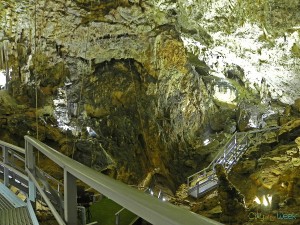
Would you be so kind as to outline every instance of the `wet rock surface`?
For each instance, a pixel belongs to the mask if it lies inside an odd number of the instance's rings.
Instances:
[[[229,224],[241,223],[250,224],[271,224],[272,222],[252,219],[255,211],[266,208],[253,202],[254,197],[273,196],[272,215],[298,213],[299,199],[299,105],[299,35],[298,18],[299,4],[295,1],[224,1],[220,0],[206,1],[199,0],[187,1],[152,0],[138,1],[61,1],[9,1],[0,1],[0,72],[7,76],[7,90],[0,90],[0,139],[15,144],[22,146],[24,134],[34,136],[69,156],[95,169],[127,183],[136,185],[142,182],[147,174],[153,174],[151,180],[164,187],[171,193],[176,193],[172,202],[217,220],[221,218]],[[231,200],[215,192],[211,193],[201,202],[188,198],[184,184],[186,177],[207,166],[221,148],[235,131],[245,131],[278,126],[283,126],[277,131],[269,130],[258,136],[250,136],[251,146],[229,176],[229,181],[240,190],[245,197],[248,219],[230,218],[230,210],[244,212],[233,199],[233,209],[226,208],[226,202]],[[298,220],[289,220],[290,224],[297,224]],[[159,172],[151,173],[159,167]]]
[[[250,137],[251,145],[242,158],[233,168],[228,177],[222,185],[220,184],[219,189],[211,192],[197,200],[181,195],[179,196],[180,200],[176,203],[188,206],[193,211],[205,216],[224,222],[224,224],[243,224],[247,225],[266,224],[299,224],[299,194],[298,190],[299,186],[299,137],[287,139],[283,142],[279,138],[282,133],[288,134],[287,128],[297,127],[297,119],[289,121],[286,127],[274,128]],[[239,201],[235,201],[233,197],[228,199],[228,193],[224,190],[231,190],[236,188],[240,191],[235,193],[240,193],[244,198],[244,207],[233,210],[234,206],[238,206]],[[227,203],[232,200],[234,203]],[[294,137],[292,131],[291,136]],[[226,211],[228,215],[224,214]]]
[[[216,169],[216,174],[218,178],[219,182],[218,191],[218,195],[222,213],[221,212],[220,220],[223,222],[228,223],[236,223],[238,224],[246,220],[246,213],[245,198],[235,186],[229,181],[226,173],[224,168],[220,165],[217,165],[215,169]]]

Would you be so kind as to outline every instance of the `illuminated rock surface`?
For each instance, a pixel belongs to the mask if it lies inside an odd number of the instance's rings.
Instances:
[[[36,137],[85,164],[127,183],[136,185],[142,182],[150,172],[160,168],[153,176],[153,182],[174,193],[187,176],[207,166],[234,131],[248,131],[252,129],[283,125],[278,135],[270,132],[259,140],[253,138],[253,145],[229,177],[245,196],[247,205],[254,199],[256,190],[261,187],[273,190],[280,196],[279,203],[284,207],[284,201],[291,198],[300,204],[297,194],[297,170],[299,163],[297,156],[295,140],[299,136],[300,58],[299,32],[300,28],[299,0],[230,1],[218,0],[158,0],[121,0],[117,1],[79,0],[17,1],[9,0],[0,2],[0,85],[4,86],[5,74],[9,78],[8,91],[1,91],[1,124],[0,139],[22,145],[25,133]],[[210,211],[216,218],[221,214],[215,196],[212,205],[193,203],[195,211]],[[283,184],[291,183],[288,191],[279,187]],[[184,199],[181,203],[187,205],[186,199],[179,194]],[[236,182],[243,178],[246,183]]]

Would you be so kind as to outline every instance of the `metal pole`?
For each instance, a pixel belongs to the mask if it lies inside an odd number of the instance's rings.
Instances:
[[[38,182],[28,169],[26,169],[28,174],[28,176],[36,186],[40,193],[40,194],[45,202],[48,206],[52,213],[59,225],[66,225],[66,224],[61,217],[53,205],[48,197],[45,193],[42,187],[40,187]]]
[[[86,210],[84,206],[77,206],[78,210],[79,209],[81,216],[81,221],[82,225],[86,225]]]
[[[27,141],[25,141],[25,168],[27,168],[35,177],[35,159],[33,150],[33,146]],[[33,202],[35,202],[36,198],[36,188],[34,184],[34,183],[30,177],[29,178],[28,184],[29,192],[29,200]]]
[[[65,221],[66,221],[68,225],[76,225],[77,223],[77,194],[76,177],[71,174],[65,169],[64,170],[64,213]]]
[[[7,165],[9,161],[8,158],[8,148],[4,146],[2,146],[3,160],[4,164],[4,184],[7,188],[9,185],[9,171],[7,167],[5,165]]]
[[[115,213],[116,218],[115,221],[115,225],[119,225],[120,223],[120,215],[123,210],[125,210],[125,208],[120,209],[118,212]]]
[[[116,219],[115,224],[118,225],[119,225],[120,219],[120,214],[118,214],[120,213],[116,214]]]

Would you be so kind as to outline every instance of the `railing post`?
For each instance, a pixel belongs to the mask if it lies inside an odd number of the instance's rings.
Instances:
[[[223,167],[225,165],[226,161],[227,152],[226,154],[227,149],[225,149],[224,152],[224,157],[223,155],[224,159],[222,163]]]
[[[14,151],[10,151],[11,157],[10,161],[11,165],[15,165],[15,152]]]
[[[8,152],[8,148],[4,146],[2,146],[3,159],[3,163],[6,164],[8,164],[9,161],[8,156],[9,156]],[[4,184],[7,188],[9,185],[9,172],[8,168],[4,166]]]
[[[77,209],[79,209],[81,216],[81,225],[86,225],[86,210],[84,206],[77,206]]]
[[[237,137],[237,133],[235,133],[234,137],[234,141],[235,145],[234,143],[234,148],[233,150],[234,152],[233,151],[234,157],[236,152],[237,152],[239,145]]]
[[[236,145],[237,143],[237,134],[235,132],[234,137],[234,141]]]
[[[116,216],[115,224],[118,225],[119,225],[120,219],[120,214],[118,213],[114,216]]]
[[[25,141],[25,166],[35,177],[35,158],[33,150],[33,146],[27,141]],[[33,181],[32,181],[29,176],[28,185],[29,191],[29,195],[28,197],[30,201],[35,202],[36,198],[36,188]]]
[[[76,225],[77,223],[77,194],[76,177],[75,177],[66,170],[68,169],[64,169],[64,214],[65,220],[68,225]]]

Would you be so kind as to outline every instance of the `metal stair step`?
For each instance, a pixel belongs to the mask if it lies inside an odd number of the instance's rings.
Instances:
[[[0,210],[11,209],[9,208],[14,208],[14,206],[4,197],[5,196],[0,193]]]
[[[204,194],[210,190],[218,186],[218,180],[215,175],[214,166],[217,164],[222,164],[228,173],[231,169],[236,163],[237,163],[247,149],[248,145],[247,137],[248,133],[237,133],[232,136],[230,140],[211,163],[207,168],[199,172],[197,177],[195,176],[192,181],[188,180],[188,184],[190,185],[190,190],[189,188],[188,194],[196,198]],[[210,175],[206,174],[210,173]]]
[[[4,210],[0,210],[0,224],[5,224],[4,222],[4,218],[3,220],[4,216],[3,214]]]
[[[22,207],[15,208],[4,210],[0,213],[1,217],[0,219],[1,225],[31,225],[33,224],[31,219],[30,218],[29,213],[27,209],[28,208],[24,206]]]
[[[19,217],[21,222],[23,223],[21,224],[32,224],[29,214],[27,207],[21,207],[17,209],[19,211],[18,215],[21,217]]]
[[[11,190],[1,183],[0,184],[0,195],[1,195],[9,202],[12,207],[19,207],[26,206],[26,203],[24,202],[14,194]]]
[[[189,190],[189,195],[190,195],[196,198],[201,195],[202,195],[215,188],[218,186],[218,181],[216,180],[211,180],[213,181],[209,181],[204,184],[202,184],[201,188],[200,186],[198,191],[198,185],[193,187],[193,188]]]

